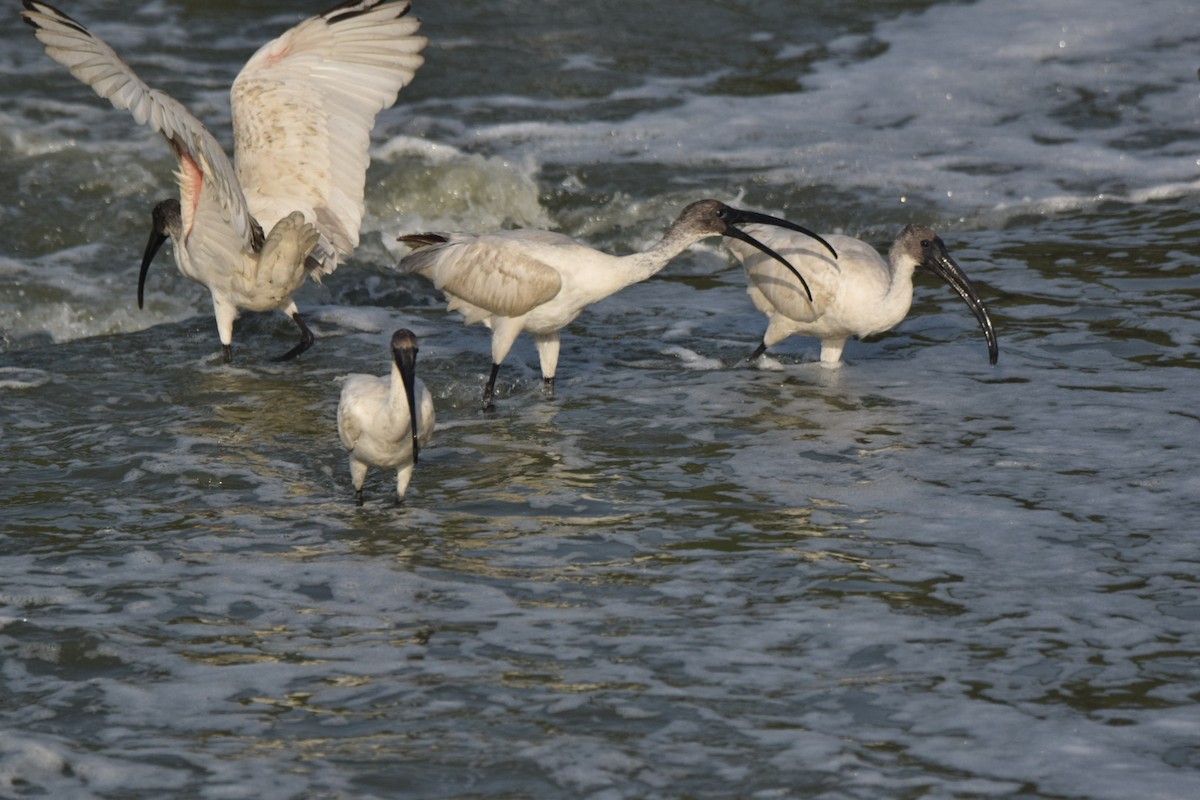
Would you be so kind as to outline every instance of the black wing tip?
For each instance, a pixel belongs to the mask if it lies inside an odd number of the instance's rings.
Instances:
[[[415,249],[448,242],[448,238],[440,234],[434,233],[421,233],[419,234],[402,235],[397,237],[397,241],[407,245],[411,248]]]
[[[26,11],[20,14],[25,23],[39,30],[44,30],[45,26],[31,15],[37,14],[56,17],[58,21],[69,26],[86,35],[90,35],[86,27],[55,6],[48,3],[38,2],[31,0],[22,0],[22,4]]]
[[[372,11],[386,1],[383,0],[347,0],[318,15],[328,24],[334,24],[363,15]],[[398,18],[406,16],[411,10],[411,2],[402,2],[399,11],[396,16]]]

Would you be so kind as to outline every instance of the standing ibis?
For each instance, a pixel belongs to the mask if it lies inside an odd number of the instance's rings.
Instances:
[[[392,368],[389,376],[381,377],[363,374],[351,374],[345,379],[337,411],[337,424],[340,440],[349,453],[349,465],[358,505],[363,504],[363,484],[369,467],[397,470],[396,487],[398,501],[403,500],[421,449],[430,439],[434,427],[435,415],[432,396],[421,381],[415,377],[415,364],[418,351],[417,337],[409,330],[401,329],[394,333],[391,340]]]
[[[483,393],[483,408],[491,409],[499,368],[521,331],[533,333],[546,391],[553,395],[561,331],[589,305],[656,274],[674,257],[698,240],[715,235],[730,237],[779,262],[797,292],[809,291],[803,275],[773,250],[737,226],[756,222],[759,228],[780,227],[814,239],[836,257],[827,242],[801,226],[767,215],[733,208],[709,198],[689,204],[658,242],[644,251],[622,256],[608,255],[561,234],[540,230],[522,229],[483,234],[433,233],[400,236],[399,240],[414,249],[399,262],[399,270],[427,277],[448,299],[448,310],[461,312],[467,324],[481,322],[491,328],[491,371]]]
[[[729,246],[742,263],[748,279],[748,292],[754,305],[768,317],[768,325],[761,342],[747,360],[756,360],[771,346],[794,334],[818,337],[821,343],[820,362],[830,366],[840,365],[844,346],[849,336],[864,337],[891,329],[905,318],[912,304],[914,270],[921,265],[953,287],[975,315],[986,337],[991,365],[998,361],[998,344],[987,310],[965,273],[948,253],[942,239],[928,227],[916,224],[905,227],[894,241],[887,260],[866,242],[843,235],[826,236],[839,253],[836,262],[811,244],[807,238],[771,227],[753,226],[746,231],[777,252],[804,273],[812,290],[811,297],[799,291],[789,273],[758,251],[734,240]]]

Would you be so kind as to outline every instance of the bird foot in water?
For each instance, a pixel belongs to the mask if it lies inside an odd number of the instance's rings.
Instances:
[[[486,412],[491,412],[495,410],[493,401],[495,390],[495,385],[500,366],[498,363],[493,363],[490,371],[489,378],[484,389],[482,401],[482,409]]]
[[[292,317],[299,327],[301,332],[301,338],[299,343],[294,347],[285,353],[272,359],[273,361],[280,362],[290,360],[300,355],[312,346],[316,339],[297,311]]]

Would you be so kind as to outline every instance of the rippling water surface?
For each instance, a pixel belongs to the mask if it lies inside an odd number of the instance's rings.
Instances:
[[[163,258],[149,277],[146,311],[135,308],[136,270],[152,204],[173,193],[169,150],[49,61],[14,11],[0,33],[0,225],[0,796],[74,798],[921,797],[1188,798],[1200,796],[1200,625],[1197,276],[1200,271],[1200,88],[1193,4],[1105,0],[936,2],[416,2],[430,42],[426,65],[376,127],[362,248],[332,277],[298,295],[319,342],[296,363],[268,361],[291,345],[295,328],[281,315],[248,315],[237,324],[235,365],[223,365],[206,294]],[[714,240],[694,248],[657,276],[589,309],[564,334],[557,399],[543,399],[533,344],[521,340],[503,370],[496,414],[477,410],[488,361],[488,332],[463,326],[422,278],[395,273],[396,234],[421,230],[548,226],[622,254],[651,244],[686,203],[707,195],[883,245],[909,220],[935,225],[992,310],[1002,354],[992,369],[976,322],[948,288],[922,275],[911,316],[891,333],[849,345],[842,370],[820,369],[815,340],[790,339],[754,368],[741,362],[765,329],[725,248]],[[64,2],[151,81],[185,102],[228,141],[227,86],[253,48],[306,14],[290,3]],[[405,325],[421,336],[420,374],[435,393],[439,425],[402,507],[391,499],[392,477],[373,471],[358,509],[333,424],[341,376],[386,370],[389,333]]]

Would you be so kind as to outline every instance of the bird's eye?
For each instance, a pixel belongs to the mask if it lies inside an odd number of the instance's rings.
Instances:
[[[920,244],[923,249],[927,249],[932,246],[932,242],[929,240],[921,240]]]

